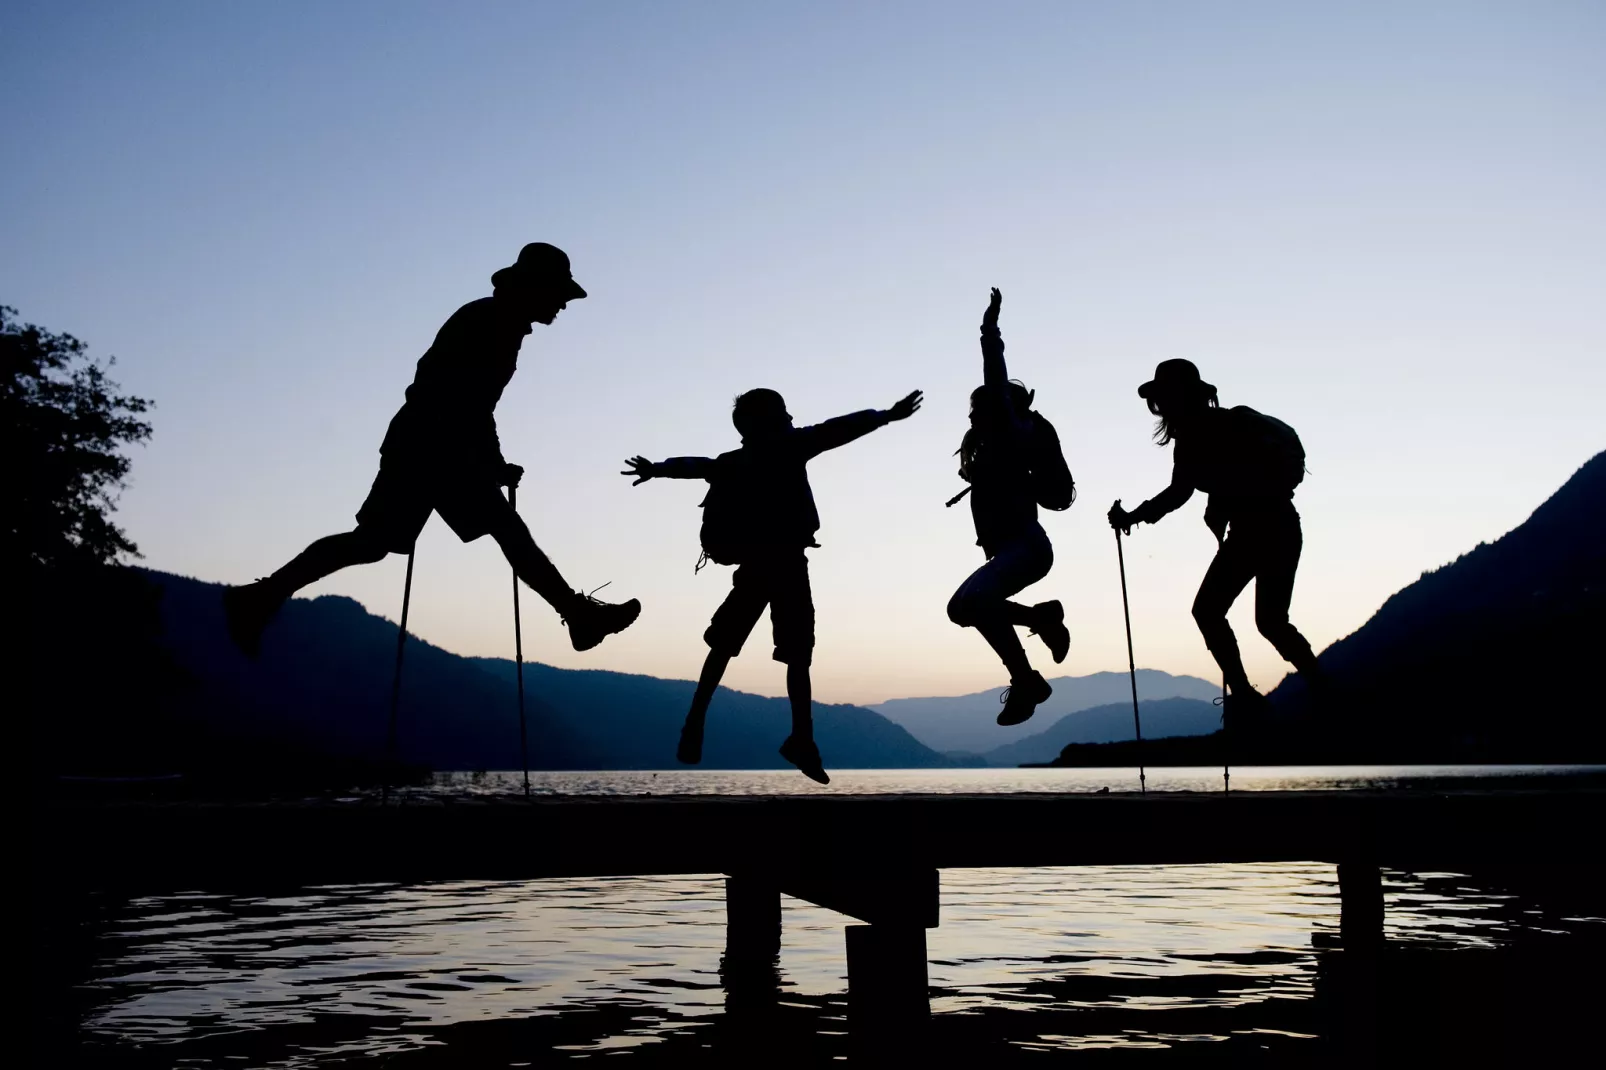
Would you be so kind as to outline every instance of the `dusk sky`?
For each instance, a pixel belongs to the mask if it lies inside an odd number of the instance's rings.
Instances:
[[[1001,287],[1010,366],[1059,429],[1082,498],[1068,513],[1045,515],[1058,563],[1027,598],[1064,600],[1074,645],[1063,668],[1027,646],[1049,675],[1126,669],[1115,545],[1103,514],[1117,497],[1131,508],[1166,485],[1171,463],[1135,390],[1161,359],[1191,358],[1228,404],[1247,404],[1292,423],[1307,446],[1309,475],[1296,496],[1307,539],[1291,616],[1319,649],[1357,628],[1400,586],[1517,525],[1606,440],[1606,5],[1598,3],[282,3],[278,4],[8,2],[0,12],[0,88],[8,119],[0,188],[0,302],[117,360],[116,379],[157,403],[118,515],[151,567],[229,583],[265,576],[316,537],[349,528],[374,476],[382,434],[437,327],[532,239],[562,245],[591,296],[532,334],[497,414],[505,455],[528,469],[519,504],[537,539],[573,583],[644,603],[639,624],[581,656],[536,596],[525,592],[525,656],[558,665],[695,677],[709,615],[729,589],[727,568],[695,574],[701,484],[625,480],[624,457],[714,454],[737,446],[730,399],[755,385],[780,389],[801,424],[926,391],[924,410],[810,466],[823,521],[812,569],[819,615],[816,697],[857,702],[1003,686],[1006,676],[981,638],[944,617],[951,590],[982,560],[965,508],[948,509],[969,390],[981,381],[976,329],[991,285]],[[1188,609],[1214,547],[1199,498],[1126,545],[1138,665],[1216,677]],[[418,544],[412,614],[417,635],[462,654],[512,656],[509,570],[491,539],[463,545],[435,518]],[[311,587],[398,616],[405,559],[395,556]],[[763,623],[725,683],[769,695],[785,690]],[[1269,689],[1287,668],[1254,629],[1249,595],[1232,613],[1253,682]]]

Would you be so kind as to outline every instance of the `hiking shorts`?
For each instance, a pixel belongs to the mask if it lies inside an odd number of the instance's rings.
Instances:
[[[711,650],[732,657],[738,656],[765,608],[769,607],[773,632],[774,660],[792,666],[806,666],[811,664],[815,638],[815,615],[806,557],[802,548],[740,565],[734,574],[732,590],[715,613],[703,637]]]
[[[443,467],[383,463],[367,497],[356,516],[359,527],[376,538],[389,552],[409,553],[432,512],[437,512],[462,542],[473,542],[507,519],[513,511],[492,475]]]

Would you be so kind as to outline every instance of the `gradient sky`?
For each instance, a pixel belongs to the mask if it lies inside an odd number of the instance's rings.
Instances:
[[[696,574],[699,483],[630,483],[616,473],[626,455],[714,454],[737,445],[728,406],[741,389],[774,386],[804,423],[926,390],[925,410],[811,466],[824,523],[812,568],[819,614],[816,696],[840,702],[977,690],[1006,682],[982,640],[945,620],[947,595],[981,561],[965,509],[947,510],[968,390],[980,380],[976,328],[990,285],[1002,286],[1010,364],[1058,427],[1083,497],[1069,513],[1046,515],[1058,564],[1029,597],[1063,599],[1075,640],[1065,672],[1126,668],[1115,546],[1102,514],[1117,496],[1131,507],[1165,486],[1170,462],[1134,389],[1162,358],[1192,358],[1229,404],[1250,404],[1298,428],[1311,470],[1297,497],[1307,536],[1292,617],[1319,648],[1359,627],[1393,590],[1516,525],[1606,441],[1606,6],[1599,3],[597,3],[10,3],[0,10],[0,93],[8,107],[0,196],[0,301],[117,359],[120,382],[158,404],[118,515],[152,567],[233,583],[269,573],[313,538],[347,528],[371,481],[384,428],[439,324],[532,239],[563,245],[591,296],[532,334],[498,414],[505,454],[528,467],[520,509],[570,580],[645,603],[639,624],[586,656],[573,654],[557,621],[526,593],[526,655],[549,663],[693,677],[704,654],[700,633],[728,587],[728,569]],[[1187,609],[1214,547],[1198,499],[1159,526],[1134,533],[1127,560],[1139,665],[1215,676]],[[463,654],[512,655],[508,570],[490,539],[462,546],[436,518],[419,543],[412,618],[419,635]],[[400,611],[403,557],[319,583],[393,619]],[[770,695],[784,690],[763,626],[726,683]],[[1254,630],[1247,596],[1233,613],[1253,680],[1271,687],[1285,667]]]

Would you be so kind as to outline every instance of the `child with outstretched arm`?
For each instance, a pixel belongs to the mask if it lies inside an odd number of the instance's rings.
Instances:
[[[721,564],[737,565],[731,592],[714,615],[704,637],[709,649],[680,739],[676,757],[687,765],[700,762],[705,716],[712,697],[728,665],[740,651],[766,606],[770,608],[774,640],[774,660],[787,664],[787,690],[792,712],[792,731],[780,748],[780,754],[815,782],[830,783],[813,736],[810,668],[814,643],[814,611],[805,549],[818,547],[814,537],[820,524],[806,469],[809,460],[894,421],[906,419],[921,407],[922,393],[915,390],[887,410],[865,410],[797,429],[779,392],[757,388],[737,396],[731,418],[742,439],[742,447],[713,458],[683,456],[656,463],[639,456],[625,462],[636,486],[654,477],[706,480],[711,486],[703,502],[702,543],[705,557]]]

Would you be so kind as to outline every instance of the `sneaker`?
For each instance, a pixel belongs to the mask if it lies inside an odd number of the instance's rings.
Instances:
[[[682,728],[676,754],[677,760],[684,764],[695,765],[701,762],[703,739],[703,724],[688,720]]]
[[[269,589],[267,580],[259,580],[251,584],[226,587],[222,594],[223,611],[228,632],[231,638],[243,653],[252,658],[258,657],[263,632],[282,604],[283,598]]]
[[[568,627],[572,645],[576,651],[585,651],[593,648],[609,635],[625,630],[638,618],[641,608],[639,600],[633,599],[621,604],[610,604],[588,595],[581,595],[579,600],[563,621]]]
[[[1064,613],[1062,604],[1057,600],[1035,604],[1032,609],[1040,618],[1033,627],[1031,633],[1040,637],[1048,648],[1056,664],[1062,663],[1068,653],[1071,640],[1070,634],[1064,623]]]
[[[1000,698],[1005,707],[997,716],[997,723],[1002,726],[1010,726],[1022,723],[1033,715],[1036,706],[1051,696],[1052,688],[1040,673],[1032,671],[1029,676],[1012,679],[1011,686],[1005,689]]]
[[[793,736],[788,736],[779,749],[781,756],[795,766],[809,778],[821,784],[830,784],[830,778],[824,769],[817,746],[813,740],[800,740]]]

